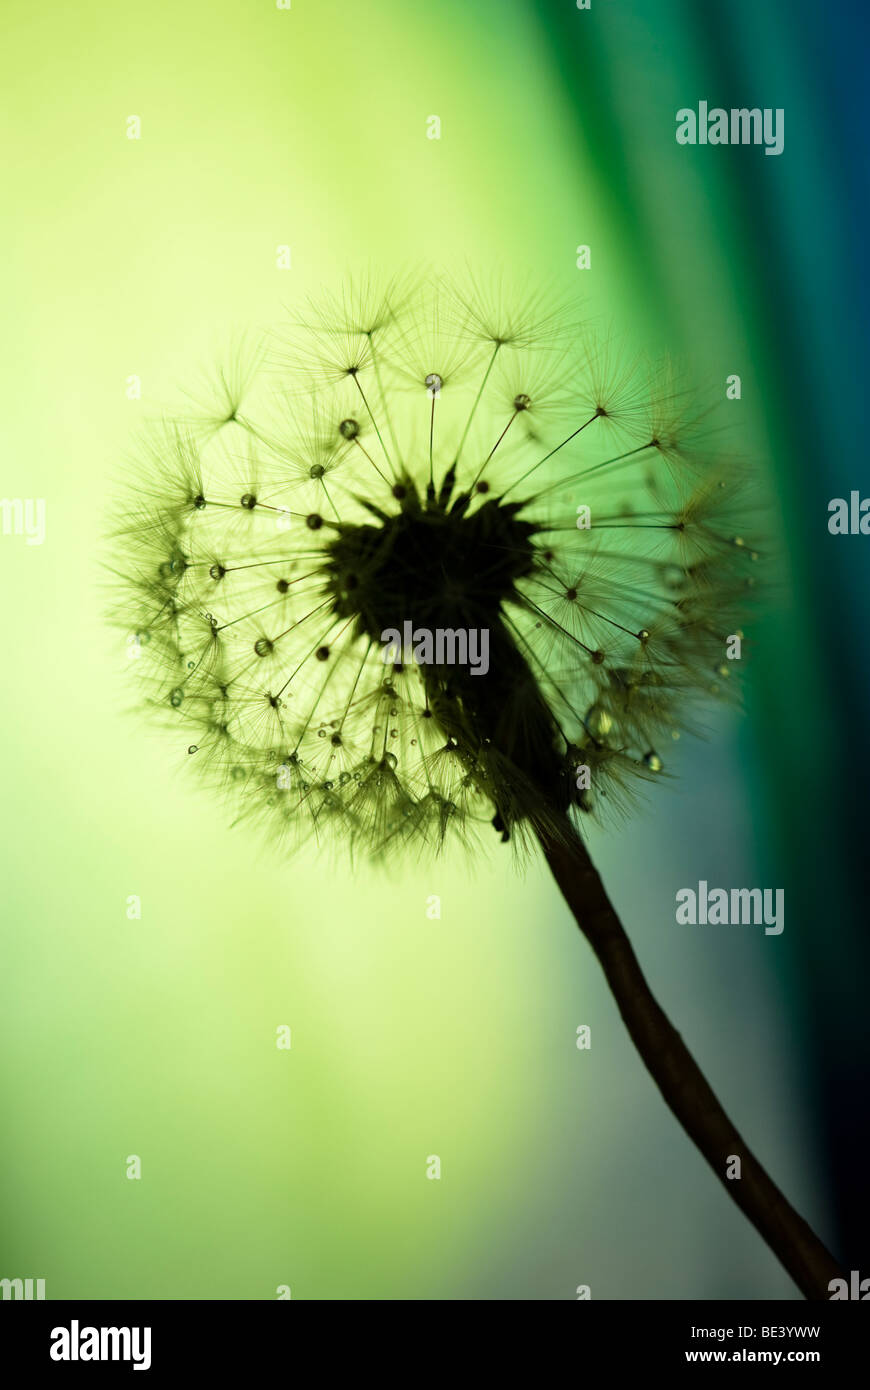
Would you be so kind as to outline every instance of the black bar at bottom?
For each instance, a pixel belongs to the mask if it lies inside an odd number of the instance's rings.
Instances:
[[[869,1320],[861,1302],[584,1302],[573,1308],[571,1317],[548,1320],[543,1343],[537,1314],[512,1312],[508,1328],[498,1328],[498,1305],[474,1302],[473,1324],[467,1312],[450,1315],[441,1304],[403,1303],[399,1317],[375,1303],[321,1303],[298,1300],[269,1302],[0,1302],[0,1358],[5,1369],[14,1364],[19,1378],[37,1372],[59,1379],[80,1374],[146,1375],[154,1379],[191,1371],[200,1385],[263,1369],[284,1369],[290,1379],[311,1379],[312,1363],[323,1373],[343,1361],[356,1370],[429,1379],[441,1361],[448,1377],[482,1358],[491,1380],[500,1351],[511,1359],[524,1343],[550,1366],[563,1333],[575,1372],[668,1372],[680,1366],[692,1371],[717,1366],[805,1366],[830,1377],[835,1372],[866,1373]],[[454,1330],[465,1348],[458,1356],[450,1334]]]

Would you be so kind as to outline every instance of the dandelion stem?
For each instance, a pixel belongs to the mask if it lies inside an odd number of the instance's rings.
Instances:
[[[575,473],[558,479],[535,494],[534,500],[536,501],[554,491],[565,489],[577,481],[610,465],[616,463],[630,461],[639,454],[647,451],[656,446],[650,442],[582,469]]]
[[[527,470],[507,488],[503,490],[502,495],[504,497],[527,478],[588,427],[599,416],[596,412],[559,444],[552,449]]]
[[[374,461],[371,456],[362,444],[358,438],[354,438],[354,444],[358,447],[381,478],[384,483],[389,487],[391,486],[390,481],[379,467]]]
[[[644,976],[630,942],[580,836],[564,818],[561,837],[541,835],[543,852],[569,907],[603,969],[629,1034],[670,1109],[712,1168],[726,1190],[763,1238],[808,1300],[825,1301],[830,1298],[829,1281],[845,1276],[834,1258],[777,1187],[729,1119],[681,1037],[656,1001]],[[741,1178],[729,1181],[725,1175],[732,1155],[741,1160]]]
[[[454,459],[454,465],[458,463],[464,447],[475,415],[502,343],[499,341],[495,343],[494,349],[487,366],[469,415]]]
[[[353,379],[378,439],[385,458],[391,472],[395,477],[395,471],[390,456],[367,398],[359,381],[356,372],[353,372]],[[380,473],[380,469],[376,470]]]
[[[382,382],[379,357],[375,353],[372,331],[368,331],[366,335],[368,339],[373,367],[384,413],[396,456],[400,467],[402,466],[402,456],[388,404],[388,398]]]
[[[434,461],[433,457],[434,439],[435,405],[436,394],[433,390],[432,397],[430,419],[429,444],[429,482],[430,486],[434,486]]]
[[[478,483],[485,469],[495,453],[499,445],[505,437],[511,425],[518,414],[520,410],[515,409],[501,433],[481,466],[472,482],[471,489]]]

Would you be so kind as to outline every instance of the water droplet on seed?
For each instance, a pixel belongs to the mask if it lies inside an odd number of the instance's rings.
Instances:
[[[611,730],[613,726],[613,719],[608,710],[599,704],[593,704],[587,712],[584,723],[591,734],[596,738],[606,736]]]

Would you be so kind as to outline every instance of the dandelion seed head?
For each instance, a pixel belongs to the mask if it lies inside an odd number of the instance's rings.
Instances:
[[[738,681],[724,654],[728,635],[742,630],[759,552],[747,537],[745,473],[721,448],[669,369],[646,369],[593,336],[570,307],[481,282],[464,289],[369,279],[306,310],[299,322],[215,377],[215,396],[154,431],[147,442],[117,532],[118,607],[125,634],[137,634],[136,677],[145,680],[148,704],[178,735],[208,787],[232,797],[238,816],[267,825],[291,847],[307,838],[382,855],[410,843],[436,850],[454,835],[472,843],[522,842],[571,811],[592,817],[627,808],[633,790],[668,776],[658,747],[696,729],[705,701],[730,697]],[[488,670],[388,647],[383,633],[410,630],[488,633]],[[577,764],[589,768],[590,787],[576,787]]]

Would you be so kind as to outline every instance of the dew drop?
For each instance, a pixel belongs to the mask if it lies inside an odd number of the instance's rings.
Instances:
[[[224,566],[219,563],[215,563],[210,567],[209,572],[210,577],[215,581],[219,581],[224,577],[226,570]]]
[[[188,754],[193,754],[198,750],[198,746],[192,743],[187,750]]]
[[[262,658],[268,655],[273,650],[273,644],[270,639],[264,637],[256,640],[253,648],[256,655]]]
[[[653,772],[660,772],[663,768],[663,763],[659,755],[650,749],[643,757],[644,764]]]
[[[172,707],[177,708],[182,704],[184,697],[184,691],[180,688],[174,688],[170,694],[169,701]]]
[[[515,396],[513,403],[514,409],[518,412],[524,411],[529,409],[531,405],[531,399],[527,393],[520,393]]]
[[[398,760],[395,754],[390,752],[386,752],[383,757],[383,763],[389,768],[394,769],[397,765]]]
[[[315,479],[319,479],[323,477],[325,471],[324,466],[317,464],[311,466],[309,473],[310,478]]]
[[[594,703],[587,712],[584,723],[591,734],[595,737],[606,736],[611,730],[613,726],[613,720],[611,714],[602,706]]]
[[[348,418],[341,421],[339,428],[339,432],[344,439],[351,440],[355,439],[358,435],[360,431],[359,425],[357,420],[352,418]]]
[[[434,398],[439,395],[443,385],[443,380],[441,375],[436,372],[431,372],[425,378],[425,385],[430,396]]]

